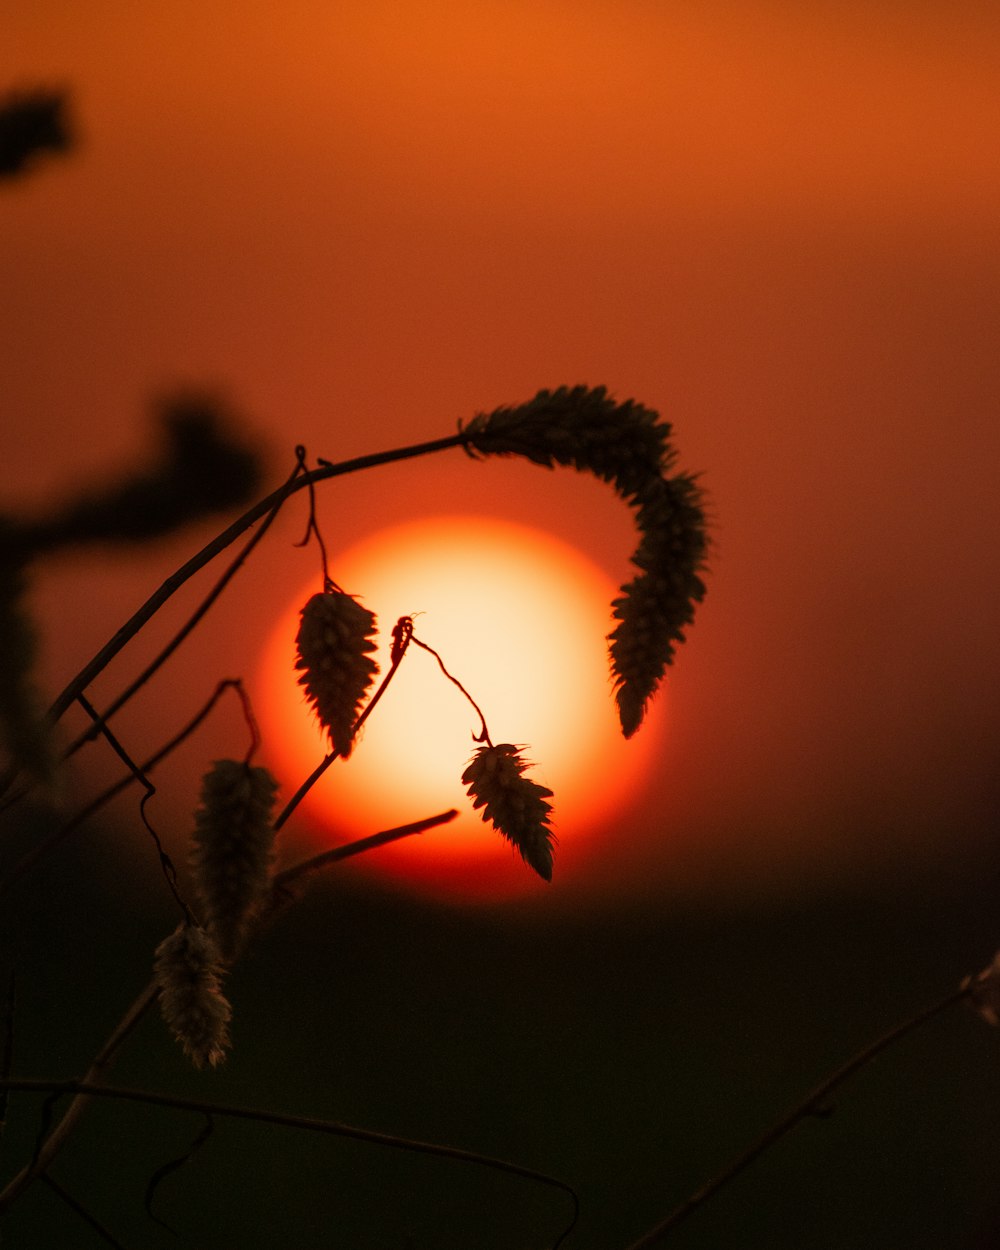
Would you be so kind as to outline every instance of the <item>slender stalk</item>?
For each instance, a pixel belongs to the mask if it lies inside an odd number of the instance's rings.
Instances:
[[[416,835],[454,820],[459,814],[457,809],[450,809],[437,815],[375,834],[320,853],[276,874],[272,883],[272,897],[301,877],[348,858],[408,836]]]
[[[76,698],[79,692],[87,687],[179,588],[252,525],[286,498],[323,480],[447,449],[466,445],[463,434],[454,435],[335,463],[325,464],[286,483],[253,506],[192,557],[161,585],[78,674],[71,681],[53,702],[48,715],[57,720]]]
[[[577,1218],[578,1198],[572,1187],[560,1179],[505,1159],[455,1147],[362,1128],[335,1121],[190,1099],[131,1088],[102,1085],[86,1081],[55,1081],[20,1079],[0,1081],[0,1085],[13,1091],[26,1092],[65,1093],[88,1099],[101,1098],[133,1102],[216,1117],[248,1120],[258,1123],[342,1137],[387,1147],[470,1163],[553,1187],[569,1195],[573,1203],[573,1224]]]
[[[97,1233],[107,1245],[111,1246],[118,1250],[124,1250],[121,1244],[100,1221],[75,1198],[50,1176],[46,1175],[41,1179],[65,1204]]]
[[[55,699],[48,712],[49,719],[54,723],[169,599],[184,584],[252,525],[282,504],[290,496],[323,480],[457,447],[467,447],[466,435],[460,432],[453,435],[359,457],[337,463],[321,462],[321,467],[295,477],[252,506],[169,577],[76,675]],[[0,777],[0,795],[5,794],[18,776],[19,769],[15,762]]]
[[[628,1246],[626,1250],[645,1250],[662,1242],[663,1238],[722,1188],[745,1170],[759,1157],[789,1133],[802,1120],[822,1113],[824,1105],[834,1091],[889,1047],[931,1019],[969,996],[972,986],[965,985],[890,1029],[832,1072],[789,1112],[774,1124],[724,1169],[696,1190],[663,1220]]]
[[[267,903],[260,911],[263,919],[287,899],[287,887],[296,877],[406,836],[417,834],[454,818],[458,812],[451,810],[435,816],[361,839],[316,856],[277,875],[272,883]],[[0,1194],[0,1213],[10,1206],[31,1182],[44,1173],[65,1144],[89,1104],[91,1095],[85,1088],[75,1094],[62,1118],[41,1144],[34,1158],[11,1179]],[[78,1085],[84,1087],[99,1085],[125,1042],[156,1001],[158,994],[157,982],[151,980],[133,1002],[91,1063]]]
[[[109,802],[136,782],[136,774],[132,771],[103,791],[19,860],[0,883],[0,900],[24,876]],[[227,689],[234,688],[239,692],[241,688],[240,679],[222,679],[207,702],[187,725],[154,754],[140,765],[139,769],[146,775],[198,728]]]
[[[69,756],[104,730],[107,722],[115,714],[139,691],[166,662],[202,620],[249,558],[256,546],[260,543],[275,520],[282,505],[292,492],[297,478],[304,470],[301,461],[304,451],[300,448],[299,462],[292,474],[282,487],[271,496],[274,502],[255,532],[225,570],[214,586],[177,633],[143,670],[112,702],[101,715],[93,715],[94,724],[67,748],[65,755]],[[82,698],[82,692],[76,698]]]

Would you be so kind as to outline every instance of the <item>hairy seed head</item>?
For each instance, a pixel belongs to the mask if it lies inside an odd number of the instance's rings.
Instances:
[[[202,905],[202,918],[224,961],[232,961],[244,939],[247,927],[268,886],[273,852],[274,834],[272,814],[278,784],[267,769],[228,759],[216,761],[202,779],[201,802],[196,812],[191,861],[196,886]]]
[[[613,615],[619,623],[608,637],[612,676],[623,735],[630,738],[641,725],[647,706],[679,644],[685,640],[684,628],[693,621],[695,606],[705,595],[705,586],[700,574],[705,566],[707,534],[700,490],[694,480],[685,474],[648,484],[636,501],[640,541],[632,560],[643,572],[622,588],[622,594],[612,602]]]
[[[464,430],[467,445],[482,454],[521,455],[548,468],[558,464],[593,473],[600,479],[611,483],[622,497],[630,498],[652,477],[658,477],[673,458],[669,448],[670,427],[656,412],[630,399],[617,404],[603,387],[579,386],[540,391],[532,400],[522,405],[499,408],[488,414],[478,414]]]
[[[180,927],[159,945],[155,953],[154,974],[160,990],[160,1007],[163,1018],[195,1067],[215,1066],[223,1060],[231,1042],[227,1031],[232,1009],[221,991],[223,972],[217,948],[205,929],[188,924]]]
[[[546,801],[553,792],[523,776],[529,764],[521,759],[519,749],[511,744],[479,747],[462,776],[475,809],[483,808],[482,819],[491,822],[501,835],[513,844],[527,864],[547,881],[551,881],[553,862],[553,835],[549,826],[551,804]]]
[[[299,678],[322,726],[327,730],[334,748],[344,759],[350,754],[353,744],[354,728],[362,702],[379,667],[369,654],[375,650],[376,617],[353,597],[340,591],[328,591],[312,596],[302,610],[297,640],[298,658],[295,667],[303,672]]]

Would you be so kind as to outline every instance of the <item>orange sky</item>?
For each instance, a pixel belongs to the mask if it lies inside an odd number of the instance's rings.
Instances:
[[[145,443],[144,397],[175,380],[219,383],[246,410],[284,473],[295,441],[331,459],[452,432],[457,419],[562,382],[602,383],[659,409],[675,423],[683,466],[703,470],[717,529],[709,596],[669,684],[671,730],[661,769],[632,822],[662,829],[662,888],[750,878],[819,880],[842,869],[918,860],[930,846],[975,848],[994,823],[1000,670],[993,572],[1000,511],[996,489],[1000,168],[996,155],[1000,21],[991,5],[587,2],[289,3],[182,2],[141,5],[18,0],[4,7],[0,84],[69,83],[82,140],[78,154],[12,186],[0,200],[0,369],[6,385],[2,442],[8,498],[29,507],[63,484],[139,453]],[[628,518],[600,486],[520,465],[471,465],[461,454],[354,480],[325,496],[327,539],[351,540],[412,513],[475,508],[548,528],[588,550],[618,581],[627,575]],[[60,685],[191,548],[194,538],[140,558],[57,566],[39,578],[37,601],[50,630],[46,673]],[[288,558],[296,516],[188,661],[222,676],[310,566]],[[192,707],[181,682],[156,690],[165,720],[182,721]]]

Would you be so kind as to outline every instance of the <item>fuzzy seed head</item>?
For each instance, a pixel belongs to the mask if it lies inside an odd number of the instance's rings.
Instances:
[[[196,925],[183,925],[160,944],[155,953],[154,974],[160,990],[160,1009],[165,1022],[196,1068],[213,1067],[223,1060],[230,1044],[228,1025],[231,1018],[231,1008],[221,990],[223,972],[217,948],[206,931]]]
[[[553,862],[553,835],[549,826],[551,805],[547,800],[553,792],[523,776],[529,764],[521,759],[519,749],[510,743],[495,746],[487,745],[478,748],[462,776],[475,809],[483,808],[482,819],[491,823],[518,850],[525,862],[547,881],[551,881]]]
[[[333,748],[344,758],[348,757],[353,746],[354,728],[361,705],[379,667],[369,654],[375,650],[376,617],[353,597],[339,590],[315,594],[302,609],[297,641],[298,657],[295,667],[303,673],[299,678],[322,726],[328,731]]]
[[[694,619],[695,605],[704,598],[705,586],[700,574],[704,570],[708,541],[700,490],[693,478],[682,475],[649,483],[636,499],[640,542],[632,560],[643,572],[621,588],[623,593],[612,602],[613,617],[619,622],[609,637],[609,650],[617,707],[624,737],[631,737],[641,725],[647,707],[679,645],[685,638],[684,630]]]
[[[205,926],[224,960],[231,961],[238,952],[257,907],[267,890],[273,856],[274,833],[272,815],[278,784],[267,769],[232,760],[217,760],[202,779],[201,802],[196,812],[191,862]]]
[[[612,485],[625,498],[632,498],[650,479],[658,477],[673,458],[668,445],[671,428],[656,412],[630,399],[617,404],[602,387],[579,386],[540,391],[530,402],[514,407],[501,407],[488,414],[478,414],[464,431],[467,445],[482,454],[521,455],[548,468],[558,464],[590,472]]]

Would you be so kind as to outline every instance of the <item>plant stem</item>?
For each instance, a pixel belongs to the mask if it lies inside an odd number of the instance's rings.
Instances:
[[[577,1218],[578,1198],[572,1187],[560,1179],[505,1159],[459,1148],[366,1129],[334,1121],[190,1099],[143,1090],[102,1085],[87,1081],[52,1081],[24,1079],[0,1081],[0,1086],[22,1092],[68,1093],[86,1099],[103,1098],[134,1102],[215,1117],[225,1117],[343,1137],[373,1144],[475,1164],[556,1188],[569,1195],[573,1203],[573,1224]]]
[[[625,1250],[645,1250],[660,1243],[667,1234],[781,1139],[802,1120],[821,1113],[830,1094],[889,1047],[926,1022],[969,996],[971,987],[964,985],[890,1029],[832,1072],[789,1112],[764,1133],[721,1172],[701,1186],[652,1229],[628,1246]]]
[[[286,483],[253,506],[169,577],[77,675],[56,698],[49,712],[51,719],[58,719],[76,698],[79,692],[88,686],[180,587],[259,519],[293,494],[323,480],[447,449],[465,445],[465,436],[460,433],[454,435],[322,466],[301,475]]]
[[[447,822],[458,814],[454,809],[443,813],[334,848],[277,874],[272,883],[267,904],[260,910],[262,918],[270,916],[287,897],[287,885],[297,877],[360,853]],[[11,1179],[0,1194],[0,1213],[10,1206],[31,1182],[45,1172],[70,1136],[90,1101],[91,1094],[83,1089],[76,1094],[59,1122],[41,1144],[34,1158]],[[84,1087],[100,1085],[102,1077],[112,1064],[119,1050],[158,998],[159,988],[155,980],[151,980],[131,1005],[91,1063],[80,1082],[72,1083]]]

